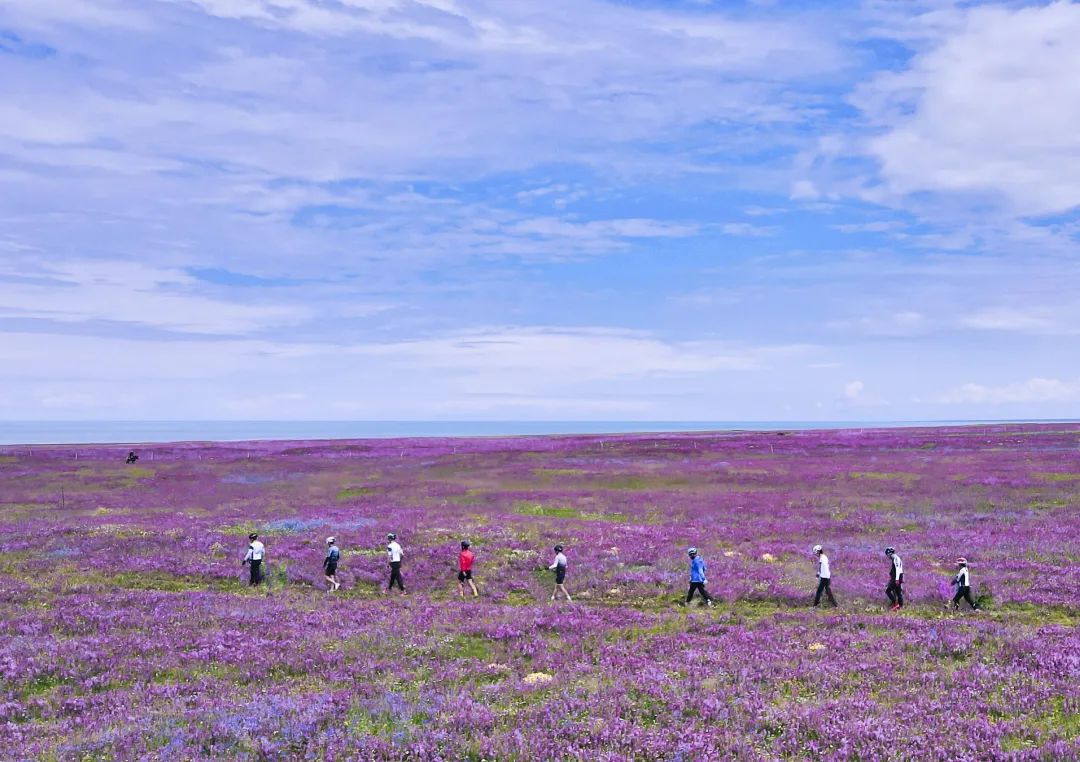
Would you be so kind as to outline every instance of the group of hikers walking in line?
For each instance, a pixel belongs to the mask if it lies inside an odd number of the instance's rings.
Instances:
[[[695,546],[688,549],[690,582],[684,604],[690,604],[696,594],[701,596],[704,605],[712,608],[714,599],[707,590],[706,564]],[[902,559],[893,547],[889,546],[884,551],[889,560],[889,580],[885,591],[894,612],[903,608],[904,567]],[[829,560],[822,545],[815,545],[813,551],[816,561],[817,588],[812,606],[819,607],[823,595],[834,608],[838,605],[831,589],[832,574]],[[465,599],[467,583],[473,597],[479,597],[479,591],[473,579],[475,557],[469,541],[462,540],[458,560],[459,596]],[[395,533],[388,533],[386,549],[389,568],[388,594],[396,586],[403,596],[407,594],[401,572],[403,550]],[[257,533],[250,533],[247,552],[241,566],[249,566],[249,584],[253,586],[262,583],[266,550]],[[956,573],[951,583],[955,592],[950,604],[953,609],[958,609],[961,600],[967,601],[973,611],[980,608],[971,596],[970,574],[966,558],[956,559]],[[554,573],[554,586],[550,600],[555,601],[559,593],[563,594],[568,602],[573,602],[565,585],[568,563],[562,544],[556,544],[553,549],[555,554],[553,561],[547,568]],[[323,569],[329,592],[337,591],[342,586],[336,576],[341,553],[334,536],[326,538],[327,551],[323,561]]]
[[[890,610],[896,612],[904,607],[903,589],[904,575],[903,561],[893,546],[888,546],[884,551],[889,560],[889,580],[885,591],[891,605]],[[813,550],[816,558],[818,584],[813,605],[815,607],[819,606],[823,595],[834,608],[838,605],[831,589],[831,572],[829,560],[821,545],[816,545]],[[966,558],[960,557],[955,561],[957,572],[952,581],[955,593],[948,607],[959,610],[959,602],[964,599],[974,611],[980,609],[972,597],[970,585],[970,574]],[[691,598],[688,593],[687,602]]]

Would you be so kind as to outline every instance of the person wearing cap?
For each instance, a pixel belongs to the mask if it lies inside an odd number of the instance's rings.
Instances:
[[[904,605],[902,588],[904,573],[903,563],[901,558],[892,546],[885,548],[885,553],[890,559],[890,580],[886,588],[886,592],[891,604],[891,611],[899,611]]]
[[[563,545],[554,545],[555,557],[552,564],[547,568],[555,573],[555,586],[550,600],[555,602],[557,594],[561,591],[565,596],[567,601],[572,603],[572,599],[565,586],[565,580],[567,568],[567,558],[563,552]]]
[[[249,546],[244,559],[242,562],[242,566],[250,564],[250,572],[249,585],[254,586],[258,585],[262,580],[262,567],[265,556],[265,548],[263,543],[259,541],[257,533],[252,532],[249,536]]]
[[[823,547],[819,544],[814,546],[813,551],[816,557],[816,572],[818,583],[813,605],[818,608],[823,592],[834,608],[838,605],[831,591],[831,572],[829,558],[823,551]]]
[[[463,600],[465,596],[465,583],[467,582],[471,589],[473,597],[478,597],[478,591],[473,579],[472,574],[475,558],[474,554],[470,548],[470,542],[466,540],[460,543],[461,548],[458,561],[458,577],[460,592],[460,596]]]
[[[979,610],[979,606],[976,604],[971,595],[970,580],[970,575],[966,558],[961,557],[957,559],[956,563],[958,571],[953,580],[952,584],[956,591],[951,603],[953,609],[958,610],[960,600],[966,600],[973,610]]]
[[[706,580],[706,565],[704,561],[699,555],[696,547],[690,547],[687,552],[689,557],[690,585],[686,597],[685,604],[690,604],[695,593],[700,592],[705,604],[710,607],[714,606],[712,598],[705,588]]]
[[[326,539],[327,548],[327,552],[323,562],[325,576],[328,584],[328,588],[327,592],[332,592],[340,589],[340,584],[336,578],[336,573],[337,567],[340,557],[340,550],[336,543],[336,538],[332,536]]]
[[[397,542],[396,533],[388,533],[387,538],[388,543],[386,547],[390,569],[390,576],[387,591],[389,593],[396,583],[403,595],[407,595],[403,582],[401,574],[401,566],[403,551],[401,545]]]

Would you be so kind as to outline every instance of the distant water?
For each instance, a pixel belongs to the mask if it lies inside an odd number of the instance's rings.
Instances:
[[[207,441],[397,438],[418,437],[457,437],[650,432],[682,432],[736,430],[794,430],[963,425],[1006,421],[962,421],[0,421],[0,444],[90,444]]]

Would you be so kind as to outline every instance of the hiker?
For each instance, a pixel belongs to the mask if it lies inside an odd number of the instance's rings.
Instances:
[[[886,592],[891,604],[891,611],[899,611],[904,605],[902,588],[904,572],[902,559],[896,552],[892,546],[885,548],[885,554],[891,559],[890,572],[890,580],[886,589]]]
[[[340,550],[336,544],[336,538],[332,536],[326,539],[327,548],[327,552],[323,563],[326,580],[329,586],[327,592],[332,592],[340,589],[340,584],[336,578],[336,573],[337,567],[340,557]]]
[[[550,600],[555,602],[557,593],[560,591],[565,595],[567,601],[572,603],[571,597],[564,585],[567,567],[567,559],[563,552],[563,545],[554,545],[554,551],[556,554],[553,563],[547,568],[555,572],[555,586]]]
[[[130,450],[126,458],[125,463],[129,464],[133,464],[138,461],[139,457],[135,452],[136,451]]]
[[[828,556],[824,553],[822,545],[819,544],[814,546],[813,551],[817,558],[816,565],[816,572],[818,583],[813,605],[818,608],[823,592],[834,608],[838,605],[831,591],[831,570]]]
[[[959,603],[961,599],[966,600],[973,610],[979,610],[979,606],[976,604],[971,595],[970,580],[970,575],[966,559],[962,557],[957,559],[956,563],[958,571],[953,580],[952,584],[956,591],[951,603],[953,610],[959,610]]]
[[[250,572],[249,585],[254,586],[258,585],[262,580],[262,567],[265,554],[265,548],[262,542],[258,540],[258,534],[253,532],[249,536],[249,546],[244,559],[242,562],[242,566],[250,564]]]
[[[705,587],[706,581],[706,566],[704,561],[698,554],[696,547],[692,547],[687,550],[690,561],[690,584],[685,603],[689,605],[696,591],[699,592],[704,600],[705,604],[710,607],[714,606],[712,598],[707,591]]]
[[[387,536],[388,543],[386,547],[390,569],[390,576],[387,591],[388,594],[393,588],[396,583],[403,595],[407,595],[403,582],[401,574],[401,562],[403,551],[401,546],[397,541],[396,533],[389,533]]]
[[[460,592],[460,596],[463,600],[465,596],[465,582],[467,581],[472,593],[473,597],[478,597],[478,589],[473,581],[472,572],[475,559],[474,553],[470,549],[470,541],[463,541],[460,543],[461,549],[458,562],[459,569],[458,577]]]

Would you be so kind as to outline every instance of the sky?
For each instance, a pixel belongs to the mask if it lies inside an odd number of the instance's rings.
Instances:
[[[1080,418],[1080,3],[523,0],[3,0],[0,4],[0,419],[933,420]]]

